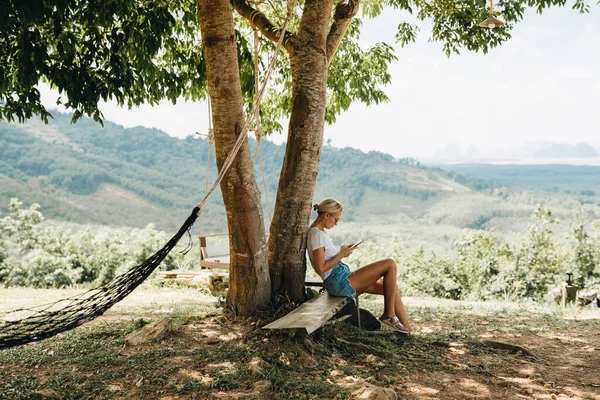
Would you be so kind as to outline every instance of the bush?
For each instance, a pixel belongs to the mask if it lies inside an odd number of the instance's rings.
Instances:
[[[554,286],[564,279],[565,273],[571,270],[575,273],[575,277],[584,279],[587,287],[596,288],[600,283],[600,234],[586,231],[583,221],[579,216],[572,228],[573,243],[559,245],[555,240],[551,227],[558,222],[547,207],[537,206],[531,217],[532,221],[524,234],[513,243],[505,243],[492,231],[465,229],[455,243],[456,256],[438,259],[434,254],[427,256],[423,248],[408,256],[401,251],[402,245],[397,238],[393,238],[391,243],[384,245],[366,245],[360,253],[349,260],[351,264],[363,265],[385,258],[393,258],[399,264],[398,285],[404,295],[426,295],[454,299],[490,300],[495,299],[515,300],[524,298],[539,300]],[[595,225],[594,232],[600,231],[600,222]]]
[[[571,235],[574,242],[571,257],[572,272],[580,278],[581,286],[591,287],[593,285],[597,285],[600,281],[600,237],[591,235],[586,229],[584,220],[579,213],[571,227]]]
[[[500,296],[503,290],[503,283],[500,278],[501,271],[509,265],[512,254],[507,244],[501,242],[500,238],[492,232],[482,231],[464,230],[460,238],[454,243],[459,255],[455,262],[456,270],[467,297],[477,300],[485,300]]]
[[[530,223],[523,235],[511,243],[506,243],[493,231],[465,229],[454,243],[456,255],[443,258],[427,253],[423,247],[412,253],[403,249],[403,243],[396,237],[386,244],[367,243],[349,259],[349,265],[362,266],[380,259],[391,258],[398,263],[398,285],[403,295],[424,295],[454,299],[490,300],[495,299],[541,299],[551,286],[565,279],[564,273],[573,270],[576,279],[583,279],[587,288],[600,289],[600,221],[588,228],[579,214],[571,226],[571,241],[561,245],[555,241],[552,226],[558,222],[547,207],[537,206]],[[168,239],[165,233],[156,231],[151,224],[143,229],[128,228],[114,229],[98,227],[83,229],[75,232],[55,227],[39,227],[43,217],[36,203],[26,210],[17,199],[12,199],[9,207],[10,215],[0,219],[0,284],[13,286],[62,287],[77,285],[99,285],[107,283],[119,274],[147,259],[159,249]],[[162,264],[161,269],[184,268],[197,253],[184,256],[173,250]]]
[[[509,254],[509,262],[499,272],[497,279],[500,285],[504,298],[509,299],[527,298],[540,299],[547,293],[551,285],[558,283],[560,272],[564,271],[566,258],[565,254],[561,252],[554,240],[550,225],[559,222],[552,217],[551,211],[547,207],[537,206],[532,216],[533,223],[529,225],[525,237],[511,249]]]
[[[129,228],[114,229],[99,227],[83,229],[76,232],[55,227],[39,227],[43,217],[39,211],[39,205],[35,204],[28,209],[21,209],[22,203],[13,198],[9,205],[10,215],[0,219],[0,284],[7,286],[29,286],[43,288],[52,287],[56,288],[77,285],[102,285],[111,281],[115,276],[144,261],[162,247],[168,239],[165,233],[156,231],[152,224],[143,229]],[[176,265],[177,254],[170,254],[161,265],[161,269],[173,269]]]
[[[419,250],[407,259],[402,265],[400,277],[401,281],[409,287],[402,291],[407,294],[423,294],[435,297],[439,297],[457,300],[465,296],[467,288],[461,284],[461,280],[456,272],[455,266],[450,259],[439,259],[434,255],[428,258],[425,255],[424,249],[420,248]]]

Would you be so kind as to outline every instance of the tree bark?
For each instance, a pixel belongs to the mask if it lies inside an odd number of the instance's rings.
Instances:
[[[360,0],[342,0],[338,2],[334,15],[334,20],[327,38],[327,57],[329,62],[332,60],[339,45],[346,33],[348,27],[359,10]]]
[[[300,24],[296,35],[286,31],[283,44],[290,57],[292,77],[292,108],[285,156],[280,178],[268,245],[268,254],[272,293],[273,297],[281,296],[298,303],[305,299],[305,286],[306,260],[305,255],[306,237],[312,202],[319,166],[322,146],[327,89],[328,67],[352,19],[359,9],[359,0],[338,0],[331,27],[329,26],[332,14],[333,0],[306,0]],[[276,41],[280,32],[264,14],[255,9],[245,0],[232,0],[235,10],[271,40]]]
[[[304,5],[304,10],[296,36],[289,50],[292,75],[292,108],[285,156],[280,177],[273,219],[271,225],[268,249],[272,296],[285,295],[294,302],[302,302],[305,298],[304,281],[306,269],[306,236],[322,149],[328,70],[327,39],[334,0],[307,0]]]
[[[239,315],[246,316],[253,314],[270,300],[271,291],[267,261],[265,230],[259,191],[254,174],[248,140],[246,138],[233,163],[220,185],[226,210],[230,242],[230,283],[227,298],[227,306]],[[225,159],[231,151],[239,135],[247,132],[242,130],[244,123],[243,104],[231,5],[228,0],[196,0],[202,38],[203,50],[207,68],[208,90],[211,99],[217,167],[221,171]]]
[[[281,33],[281,28],[277,28],[265,15],[265,14],[249,5],[247,0],[232,0],[232,5],[239,15],[247,19],[250,24],[258,29],[263,35],[274,43],[278,43]],[[289,51],[290,40],[293,40],[294,35],[286,30],[282,46]]]

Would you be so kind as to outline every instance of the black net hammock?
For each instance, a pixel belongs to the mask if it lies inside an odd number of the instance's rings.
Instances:
[[[123,299],[145,280],[159,265],[180,240],[185,233],[189,231],[212,192],[216,189],[227,172],[247,135],[247,125],[258,118],[259,106],[271,73],[275,66],[276,59],[286,34],[286,29],[290,20],[296,1],[288,2],[288,12],[280,32],[278,41],[263,82],[255,100],[255,104],[250,116],[240,130],[243,134],[239,134],[236,142],[219,171],[217,179],[202,201],[192,212],[178,232],[167,243],[164,247],[142,263],[133,267],[107,284],[75,296],[39,306],[35,308],[14,310],[8,314],[25,311],[32,314],[22,319],[0,321],[0,349],[9,348],[44,339],[77,327],[100,316],[115,304]]]
[[[166,243],[164,247],[142,263],[132,267],[128,271],[117,277],[109,283],[72,297],[63,299],[31,309],[24,309],[14,310],[10,314],[17,312],[27,311],[33,313],[22,319],[0,321],[0,349],[18,346],[47,338],[74,328],[102,315],[106,311],[129,294],[147,278],[159,265],[184,235],[191,227],[197,219],[200,208],[196,207],[176,234]]]

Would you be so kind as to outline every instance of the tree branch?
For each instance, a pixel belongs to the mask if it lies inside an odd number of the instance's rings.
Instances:
[[[331,27],[328,35],[326,45],[327,59],[330,63],[338,48],[340,43],[343,38],[350,23],[359,10],[360,0],[340,0],[336,7],[334,15],[334,21]]]
[[[266,37],[270,40],[276,43],[278,43],[281,32],[281,28],[277,28],[261,11],[255,9],[248,4],[246,0],[232,0],[232,4],[237,13],[244,18],[249,21],[251,25],[255,27]],[[294,34],[286,30],[282,46],[288,50],[294,36]]]

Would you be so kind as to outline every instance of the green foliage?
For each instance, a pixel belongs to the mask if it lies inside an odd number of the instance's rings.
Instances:
[[[372,0],[365,3],[365,12],[370,17],[375,17],[382,12],[384,4],[396,9],[406,11],[422,21],[432,21],[432,27],[430,41],[442,42],[445,55],[459,54],[461,49],[486,53],[491,49],[497,47],[511,38],[510,32],[517,23],[521,21],[527,8],[533,8],[540,14],[546,9],[552,7],[561,7],[566,4],[566,0],[512,0],[496,2],[494,9],[494,15],[500,18],[505,22],[504,26],[488,29],[479,27],[479,23],[489,17],[489,3],[485,0],[466,0],[462,1],[450,0],[435,1],[419,0]],[[400,22],[395,40],[403,46],[410,42],[415,40],[418,30],[417,26],[406,22]],[[576,0],[572,8],[582,13],[590,12],[586,0]]]
[[[357,182],[363,187],[369,187],[374,189],[379,192],[399,194],[416,198],[423,200],[426,200],[437,195],[436,190],[423,190],[408,186],[406,180],[393,175],[388,172],[373,172],[365,171],[357,177]]]
[[[358,43],[361,21],[355,18],[349,27],[330,65],[327,85],[329,93],[325,117],[325,121],[330,124],[334,123],[338,114],[347,110],[354,101],[359,101],[367,105],[378,104],[389,100],[387,96],[380,88],[391,83],[391,76],[388,71],[388,66],[397,59],[391,46],[385,43],[377,43],[365,51],[361,49]]]
[[[481,164],[446,164],[441,167],[444,171],[448,171],[449,176],[455,176],[454,180],[460,183],[480,190],[506,187],[515,191],[520,190],[526,191],[534,188],[538,191],[556,192],[561,191],[575,192],[587,197],[594,197],[597,193],[590,188],[600,187],[600,166],[550,165],[503,165]]]
[[[426,254],[425,247],[408,254],[398,236],[385,246],[368,243],[350,259],[350,265],[362,265],[384,258],[394,259],[399,265],[399,286],[405,295],[426,295],[451,299],[485,300],[500,299],[541,299],[551,287],[564,279],[564,273],[573,269],[576,279],[583,278],[589,288],[596,289],[600,281],[600,224],[587,231],[582,218],[578,216],[572,226],[573,242],[560,244],[555,241],[551,226],[557,223],[548,207],[538,206],[532,216],[532,221],[523,236],[510,243],[504,241],[495,232],[465,229],[455,243],[456,255],[441,257]],[[56,227],[41,227],[40,222],[44,219],[36,203],[26,210],[18,200],[13,199],[9,205],[10,215],[0,219],[0,284],[8,286],[59,287],[90,284],[97,285],[107,283],[118,274],[148,258],[166,242],[167,236],[149,226],[144,229],[123,228],[119,229],[96,228],[73,231]],[[188,264],[196,259],[194,255],[186,257],[174,252],[164,262],[162,269],[186,269]]]
[[[163,232],[158,232],[150,225],[144,229],[122,229],[118,230],[100,229],[91,230],[87,229],[74,232],[54,227],[39,228],[39,224],[43,218],[39,211],[39,205],[35,204],[28,209],[21,209],[22,204],[16,199],[12,199],[9,207],[10,215],[0,219],[0,284],[7,286],[60,287],[87,284],[100,285],[110,282],[116,275],[145,260],[164,245],[168,239]],[[173,269],[176,265],[176,254],[171,254],[163,261],[162,268]]]
[[[585,230],[583,220],[578,216],[572,230],[575,242],[558,244],[550,227],[558,222],[547,207],[538,206],[532,215],[532,221],[523,236],[510,243],[505,242],[495,232],[465,229],[455,243],[456,255],[451,257],[438,257],[434,254],[428,256],[423,247],[411,254],[405,254],[398,238],[394,238],[390,244],[383,246],[367,245],[350,260],[351,264],[361,266],[383,258],[392,258],[399,264],[398,284],[403,294],[416,295],[427,295],[458,300],[527,299],[540,300],[554,286],[565,279],[565,274],[574,266],[575,279],[583,277],[590,283],[586,287],[598,289],[600,272],[598,265],[600,254],[599,225],[591,234]]]
[[[504,283],[501,279],[500,272],[510,262],[511,252],[507,243],[501,243],[500,238],[492,232],[482,231],[465,230],[461,236],[455,244],[458,254],[456,261],[456,267],[461,285],[470,298],[485,300],[496,297],[504,290]]]
[[[398,279],[403,283],[402,287],[409,286],[402,292],[415,293],[421,293],[429,296],[455,299],[459,299],[465,297],[467,289],[462,287],[455,270],[453,263],[447,259],[439,259],[434,255],[427,257],[423,248],[422,248],[401,263],[401,272]]]
[[[506,287],[506,292],[509,297],[524,298],[540,298],[547,293],[549,286],[558,282],[559,273],[565,271],[565,255],[559,251],[553,237],[550,225],[557,222],[548,208],[539,205],[532,216],[533,222],[530,226],[520,246],[513,251],[514,261],[503,277]]]
[[[419,30],[421,29],[416,25],[412,25],[406,22],[403,22],[398,25],[398,32],[396,35],[396,42],[400,43],[402,47],[406,46],[409,43],[415,41]]]
[[[191,0],[170,0],[159,2],[132,0],[102,2],[77,0],[45,1],[23,0],[4,2],[0,24],[0,120],[24,121],[38,114],[46,123],[51,115],[40,101],[39,83],[47,82],[67,99],[58,101],[73,111],[73,122],[86,115],[101,123],[104,119],[97,105],[101,101],[114,100],[119,104],[130,108],[144,103],[155,104],[166,98],[175,104],[177,99],[196,100],[206,97],[206,68],[203,56],[196,4]],[[488,16],[487,2],[483,0],[456,1],[394,0],[370,0],[363,3],[363,16],[372,18],[381,14],[386,6],[409,12],[421,21],[432,20],[431,40],[442,42],[445,54],[458,53],[462,49],[486,52],[511,38],[510,31],[523,17],[526,7],[534,8],[540,13],[550,6],[565,6],[566,0],[514,0],[499,2],[496,7],[506,24],[493,30],[480,28],[477,24]],[[361,19],[355,18],[350,25],[329,68],[328,87],[329,92],[325,118],[330,124],[356,100],[369,105],[389,100],[381,88],[390,83],[389,65],[397,59],[391,46],[381,42],[364,51],[359,45]],[[275,47],[273,42],[262,40],[257,69],[254,65],[251,40],[253,29],[244,18],[236,18],[236,41],[243,96],[247,112],[251,109],[256,98],[255,78],[262,79],[267,67],[266,62]],[[291,107],[291,75],[288,56],[283,55],[277,62],[272,85],[260,110],[260,124],[255,128],[267,133],[283,130],[278,120],[287,116]],[[416,39],[419,29],[416,24],[400,21],[396,41],[404,46]],[[276,25],[281,23],[286,4],[272,2],[263,11]],[[585,0],[576,0],[572,8],[582,13],[590,11]],[[301,16],[294,13],[289,30],[296,30]],[[74,183],[63,177],[61,183],[68,187]],[[88,182],[91,191],[95,183]]]
[[[172,138],[160,131],[141,128],[125,129],[108,121],[104,128],[86,118],[82,119],[75,125],[70,124],[71,116],[57,113],[54,120],[47,126],[36,124],[19,125],[0,123],[0,174],[26,185],[33,180],[37,183],[23,192],[5,184],[0,192],[6,202],[9,197],[17,196],[28,202],[42,201],[41,194],[47,194],[49,198],[43,200],[47,215],[57,217],[61,197],[91,195],[104,185],[119,188],[132,194],[123,199],[126,208],[135,209],[142,203],[155,207],[189,211],[200,198],[203,192],[209,147],[207,141],[190,137],[184,140]],[[74,202],[88,208],[87,215],[98,214],[102,220],[110,218],[118,211],[108,209],[101,212],[105,199],[92,197],[88,201],[80,197]],[[208,225],[210,229],[224,225],[222,202],[219,192],[211,199]],[[59,213],[62,218],[89,223],[89,217],[84,220],[77,218],[79,208],[70,206]],[[210,159],[209,179],[215,179],[217,171],[212,153]],[[153,220],[145,216],[143,220],[135,223],[121,220],[120,224],[143,226]]]
[[[592,236],[586,229],[584,220],[579,213],[571,226],[571,234],[574,240],[574,250],[571,257],[571,263],[573,267],[573,273],[580,278],[581,286],[588,286],[600,283],[600,236]]]
[[[330,124],[334,123],[338,115],[347,110],[353,102],[358,101],[368,105],[378,104],[389,100],[382,87],[391,83],[391,76],[388,70],[390,64],[397,59],[391,46],[382,42],[378,43],[364,50],[359,44],[361,20],[354,18],[341,42],[335,55],[330,64],[327,83],[328,94],[325,115],[325,121]],[[281,132],[283,128],[279,122],[282,118],[287,118],[291,108],[292,79],[289,56],[282,52],[276,62],[275,73],[266,92],[261,110],[259,127],[264,133]],[[267,40],[262,40],[263,51],[260,57],[260,63],[262,70],[266,70],[267,64],[267,57],[273,52],[275,45]],[[277,5],[273,6],[264,11],[273,21],[277,21]],[[262,79],[261,71],[258,76]],[[254,99],[245,99],[249,101]]]
[[[45,126],[38,122],[23,125],[0,123],[0,182],[3,175],[13,180],[12,184],[4,184],[0,194],[0,201],[7,201],[11,197],[18,197],[27,203],[42,202],[47,216],[86,223],[95,222],[141,226],[153,221],[164,230],[174,230],[181,219],[176,219],[175,214],[184,215],[202,198],[206,181],[207,163],[210,157],[209,183],[216,178],[217,171],[212,150],[205,139],[190,136],[183,140],[170,137],[161,131],[139,127],[127,129],[109,122],[103,127],[84,117],[75,125],[70,124],[70,115],[56,113],[53,121]],[[365,153],[351,148],[339,149],[324,147],[321,162],[323,167],[318,177],[317,190],[343,191],[343,201],[355,205],[361,204],[366,190],[373,190],[377,193],[401,194],[417,199],[431,199],[436,197],[439,187],[434,184],[447,175],[444,171],[428,168],[411,158],[395,160],[392,156],[378,152]],[[268,141],[263,141],[260,148],[268,196],[272,208],[285,149]],[[204,214],[206,231],[222,232],[226,229],[222,199],[218,192],[211,197]],[[262,171],[256,155],[256,142],[251,140],[256,176],[262,189]],[[111,192],[120,189],[123,194],[112,206],[98,192],[111,196]],[[422,175],[432,182],[412,182],[407,175]],[[147,213],[139,211],[140,205],[146,206]],[[64,198],[69,198],[69,205],[60,201]],[[157,221],[157,215],[164,216],[161,221]]]
[[[8,3],[0,21],[0,53],[7,56],[0,58],[0,119],[24,121],[38,114],[46,123],[51,116],[41,102],[37,84],[47,82],[65,97],[64,105],[73,110],[73,122],[85,114],[100,122],[104,120],[97,103],[113,99],[119,104],[130,108],[144,103],[155,104],[166,98],[175,104],[177,99],[195,100],[206,97],[206,74],[195,2],[188,0],[170,0],[158,3],[136,0],[113,2],[90,2],[79,0],[68,0],[58,2],[29,0]],[[332,94],[328,105],[327,120],[331,123],[354,99],[370,104],[388,100],[380,87],[391,80],[386,68],[395,58],[391,47],[381,42],[365,52],[358,45],[360,21],[356,20],[341,45],[332,67],[332,78],[328,84]],[[271,88],[261,112],[261,130],[268,133],[283,130],[278,120],[289,112],[291,84],[288,59],[284,55],[278,63],[274,80],[277,90]],[[237,19],[236,39],[242,88],[247,112],[255,101],[255,76],[262,71],[255,71],[251,40],[254,31],[244,19]],[[263,39],[258,70],[267,71],[266,61],[275,46],[272,42]],[[281,4],[273,4],[266,12],[274,21],[283,10]],[[296,15],[290,28],[297,26],[299,19]]]
[[[86,114],[101,122],[103,117],[98,108],[98,102],[112,99],[129,108],[145,103],[156,104],[165,98],[174,103],[179,98],[197,100],[206,96],[206,74],[195,2],[190,0],[172,0],[157,2],[135,0],[90,2],[81,0],[43,1],[24,0],[4,2],[0,21],[0,119],[23,121],[39,114],[45,122],[51,116],[42,104],[37,86],[41,82],[47,82],[66,97],[65,106],[74,110],[73,121]],[[239,39],[240,54],[248,54],[247,43]],[[239,62],[248,63],[248,57],[241,57]]]

